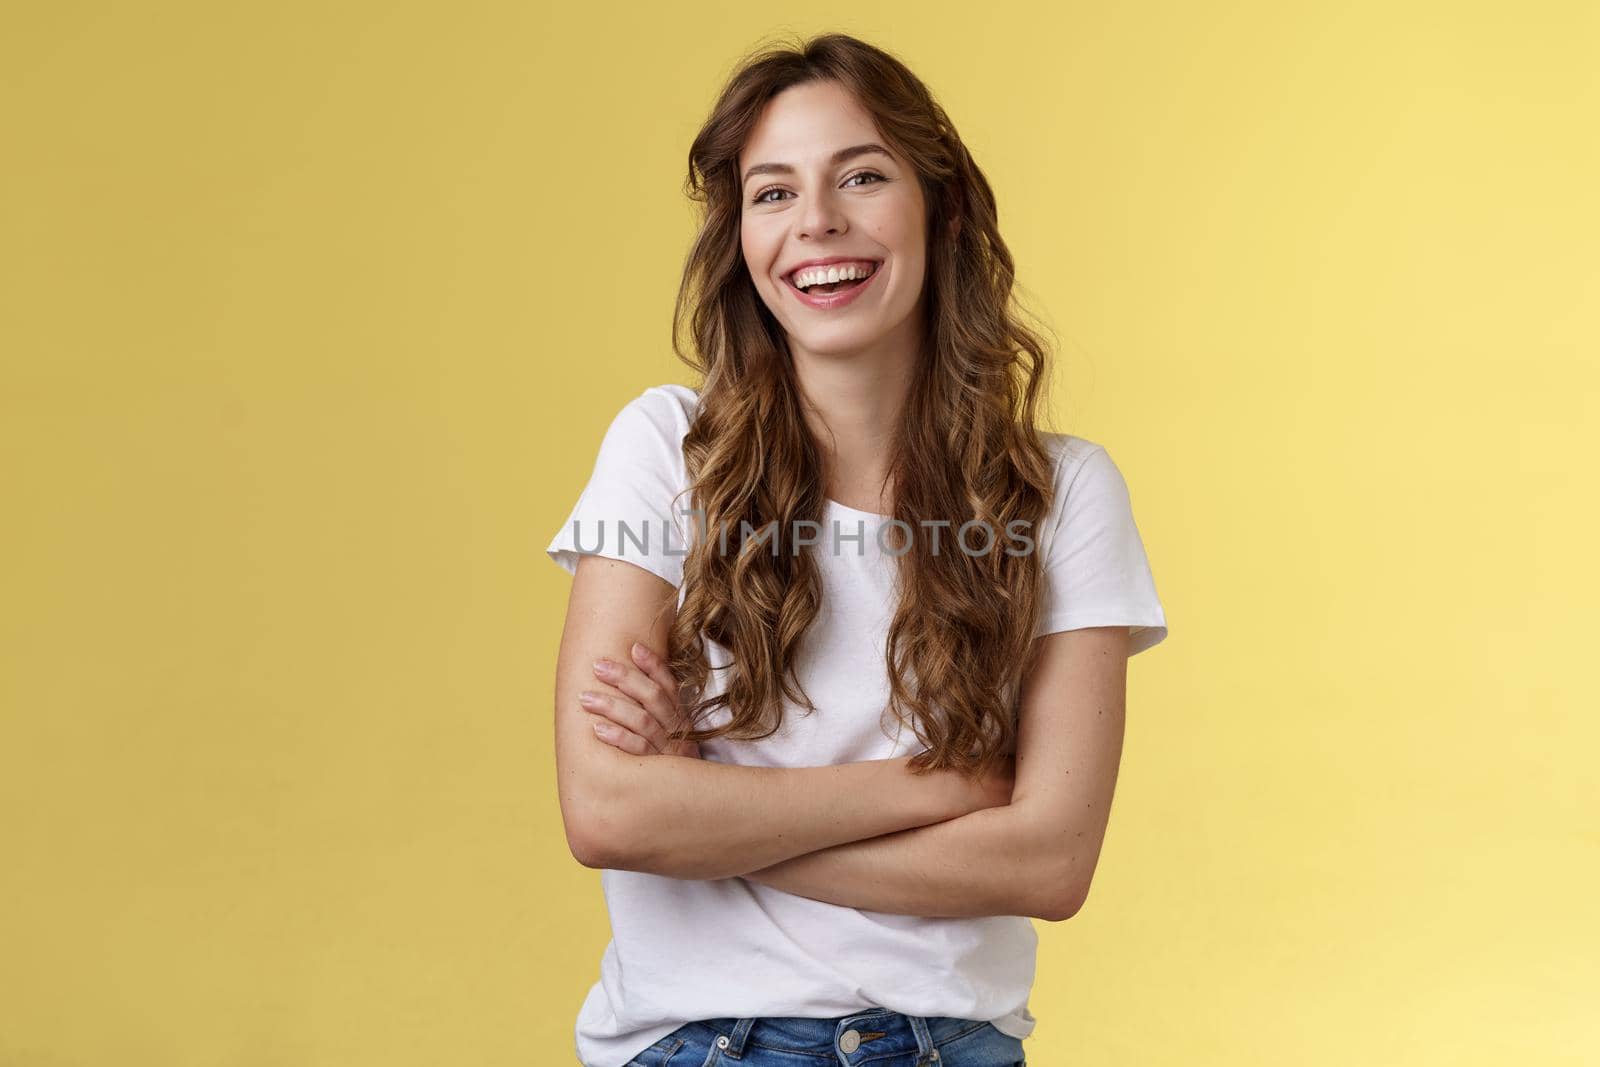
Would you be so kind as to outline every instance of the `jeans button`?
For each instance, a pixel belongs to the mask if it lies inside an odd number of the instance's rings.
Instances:
[[[716,1044],[719,1049],[726,1049],[730,1043],[729,1037],[725,1035],[722,1035],[717,1038]]]
[[[839,1048],[846,1054],[852,1053],[859,1048],[861,1041],[861,1034],[856,1029],[849,1029],[842,1034],[839,1040]]]

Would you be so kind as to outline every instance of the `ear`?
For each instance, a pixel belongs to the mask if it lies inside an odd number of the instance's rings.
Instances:
[[[945,217],[950,220],[950,231],[952,239],[958,237],[961,229],[964,216],[965,198],[961,191],[957,188],[950,188],[946,190],[945,203]]]

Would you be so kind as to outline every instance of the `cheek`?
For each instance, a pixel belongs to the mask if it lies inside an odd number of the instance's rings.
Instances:
[[[923,223],[920,215],[907,205],[897,204],[892,206],[886,204],[886,210],[872,219],[869,226],[873,238],[885,247],[903,255],[917,250],[922,242]]]
[[[752,231],[748,226],[741,229],[741,250],[746,268],[755,284],[762,287],[771,287],[771,273],[776,264],[775,256],[776,252],[770,241],[763,240],[759,231]]]

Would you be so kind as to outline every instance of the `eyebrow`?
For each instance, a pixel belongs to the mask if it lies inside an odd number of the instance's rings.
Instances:
[[[840,149],[832,155],[830,162],[835,165],[864,154],[873,153],[881,154],[893,160],[893,156],[881,145],[874,143],[868,143]],[[753,176],[769,173],[793,174],[796,170],[793,166],[781,163],[764,163],[751,166],[744,174],[743,182],[747,184]]]

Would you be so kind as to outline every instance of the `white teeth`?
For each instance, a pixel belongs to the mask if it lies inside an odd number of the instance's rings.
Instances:
[[[874,268],[873,264],[848,264],[841,268],[832,266],[817,268],[807,268],[794,275],[794,284],[799,288],[806,288],[813,285],[865,278],[871,274]]]

